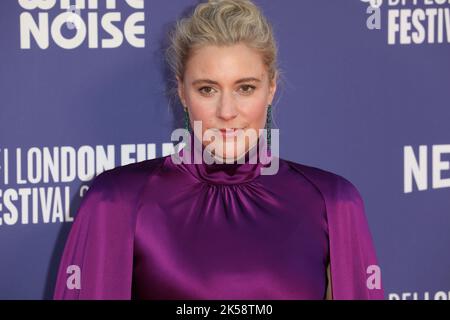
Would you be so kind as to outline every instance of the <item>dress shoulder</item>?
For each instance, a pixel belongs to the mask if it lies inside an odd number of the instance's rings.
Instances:
[[[83,198],[68,236],[58,271],[54,295],[54,299],[130,299],[132,290],[133,248],[136,217],[136,209],[141,191],[144,187],[149,176],[158,169],[163,162],[164,158],[156,158],[107,170],[96,176]]]
[[[325,202],[329,231],[330,259],[333,299],[383,299],[384,295],[377,257],[366,215],[364,203],[360,193],[353,183],[342,176],[332,172],[318,168],[288,161],[289,166],[307,178],[320,192]],[[374,274],[368,274],[372,270],[376,270]]]
[[[119,192],[123,194],[136,194],[136,192],[146,181],[149,176],[163,164],[165,157],[154,158],[156,159],[145,160],[140,162],[127,164],[103,171],[93,179],[90,189],[94,189],[97,191]]]
[[[308,180],[321,192],[324,197],[331,197],[335,200],[339,199],[341,200],[362,201],[360,192],[352,182],[343,176],[328,170],[295,162],[289,160],[285,160],[288,165],[294,170],[303,176]]]

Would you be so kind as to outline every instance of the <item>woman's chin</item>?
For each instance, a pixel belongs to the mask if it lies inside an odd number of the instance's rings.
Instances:
[[[237,150],[239,151],[234,150],[226,151],[226,150],[223,152],[218,152],[217,155],[219,156],[215,157],[222,160],[225,162],[234,162],[244,156],[246,152],[245,150]]]
[[[221,143],[216,143],[218,144],[211,143],[206,146],[208,150],[214,157],[217,161],[222,162],[228,162],[226,163],[235,162],[244,157],[247,152],[248,148],[248,143],[242,144],[244,143],[237,143],[232,141],[224,142],[222,139]]]

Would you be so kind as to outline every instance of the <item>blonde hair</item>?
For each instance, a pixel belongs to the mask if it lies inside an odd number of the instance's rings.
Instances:
[[[183,80],[186,64],[192,51],[206,45],[228,46],[242,42],[260,53],[269,75],[269,80],[278,80],[279,72],[277,64],[277,57],[278,51],[272,27],[260,10],[251,0],[208,0],[210,1],[198,4],[191,16],[178,20],[174,28],[170,33],[170,42],[166,52],[166,59],[173,74]]]

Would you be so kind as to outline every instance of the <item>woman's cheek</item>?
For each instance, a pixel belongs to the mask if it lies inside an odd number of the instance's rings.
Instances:
[[[267,106],[259,100],[258,103],[253,104],[246,107],[243,109],[247,111],[244,113],[247,119],[252,122],[260,122],[264,119],[267,112]]]

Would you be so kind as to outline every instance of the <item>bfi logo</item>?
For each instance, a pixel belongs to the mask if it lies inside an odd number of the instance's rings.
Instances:
[[[17,0],[23,11],[20,16],[20,49],[31,49],[34,44],[39,48],[44,50],[49,48],[51,41],[59,47],[68,50],[77,48],[85,43],[90,49],[107,48],[117,48],[126,43],[136,48],[145,48],[145,27],[144,0],[120,0],[135,12],[124,18],[122,12],[118,11],[116,0],[77,0],[73,1],[67,0]],[[61,10],[56,15],[53,10]],[[103,9],[101,14],[99,8]]]

